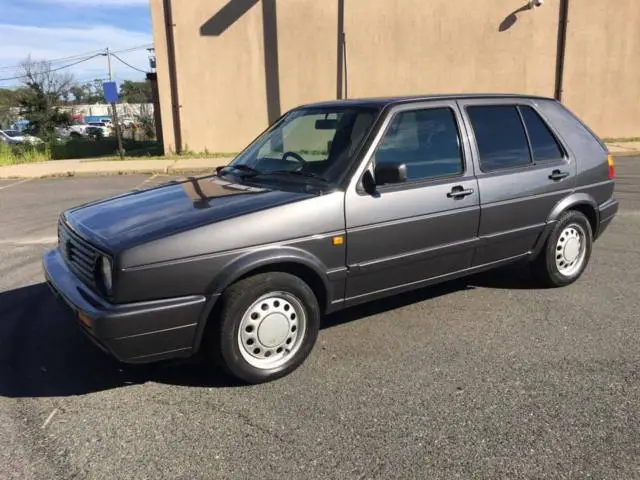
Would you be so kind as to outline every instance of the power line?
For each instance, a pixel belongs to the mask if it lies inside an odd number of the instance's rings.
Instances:
[[[41,60],[43,62],[51,64],[72,61],[77,59],[84,58],[96,54],[100,53],[104,50],[95,50],[88,52],[65,57],[58,58],[50,60]],[[0,70],[19,70],[24,65],[20,64],[19,65],[9,66],[0,66]]]
[[[80,79],[74,79],[69,85],[80,86],[85,85],[92,82],[96,81],[103,82],[108,81],[108,77],[104,75],[99,75],[92,77],[84,77]],[[12,84],[0,85],[0,89],[18,89],[26,86],[22,83],[14,83]]]
[[[82,58],[85,58],[91,55],[101,54],[105,51],[102,49],[98,50],[95,50],[80,54],[73,55],[65,57],[62,57],[50,60],[42,60],[45,62],[51,64],[70,61]],[[139,50],[147,49],[153,46],[153,44],[145,44],[131,47],[113,52],[114,53],[127,53]],[[0,66],[0,70],[18,70],[22,68],[22,64],[17,65],[8,66]]]
[[[111,55],[119,61],[130,68],[143,73],[148,73],[147,71],[143,70],[131,65],[123,60],[114,53],[112,51]]]
[[[103,53],[99,53],[88,57],[69,64],[49,70],[49,74],[50,73],[58,71],[83,63],[99,56],[103,56]],[[28,76],[26,75],[14,76],[16,77],[4,78],[0,79],[0,82],[16,80],[25,78]]]
[[[119,54],[126,53],[139,50],[146,49],[153,47],[153,44],[144,44],[146,45],[141,45],[122,50],[120,50],[112,52],[112,54],[114,53]]]

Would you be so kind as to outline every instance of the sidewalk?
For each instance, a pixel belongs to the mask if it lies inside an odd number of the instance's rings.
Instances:
[[[119,160],[103,161],[91,159],[77,160],[59,160],[37,163],[29,163],[16,165],[0,166],[0,178],[38,178],[83,175],[117,175],[139,173],[190,174],[201,174],[213,172],[216,166],[227,164],[232,158],[217,157],[219,158],[192,158],[164,160]]]
[[[217,157],[219,158],[192,158],[165,160],[122,160],[103,161],[91,159],[79,160],[62,160],[5,166],[0,166],[0,179],[14,178],[19,179],[82,175],[117,175],[139,173],[189,174],[200,174],[211,173],[218,165],[226,165],[232,158]],[[615,155],[640,155],[640,142],[607,143],[610,152]]]
[[[640,142],[621,142],[607,143],[607,146],[611,154],[618,155],[622,154],[627,155],[640,155]]]

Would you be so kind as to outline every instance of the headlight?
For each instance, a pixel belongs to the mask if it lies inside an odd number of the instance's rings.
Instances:
[[[107,256],[102,256],[100,262],[100,271],[102,283],[107,293],[111,293],[112,287],[112,265],[110,260]]]

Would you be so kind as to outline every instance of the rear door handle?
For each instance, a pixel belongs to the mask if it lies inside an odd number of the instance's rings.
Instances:
[[[473,189],[465,189],[461,186],[456,186],[452,188],[452,189],[447,195],[448,198],[462,198],[466,196],[471,195],[475,192]]]
[[[549,175],[549,179],[556,181],[562,180],[563,179],[569,176],[571,174],[568,172],[564,172],[559,170],[555,170]]]

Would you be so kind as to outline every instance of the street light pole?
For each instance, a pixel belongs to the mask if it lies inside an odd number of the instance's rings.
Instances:
[[[117,112],[116,103],[111,103],[113,121],[118,144],[118,152],[121,159],[124,159],[124,153],[120,128]],[[110,82],[114,81],[113,80],[112,69],[111,54],[111,50],[107,46],[106,53],[108,64],[108,77]]]

